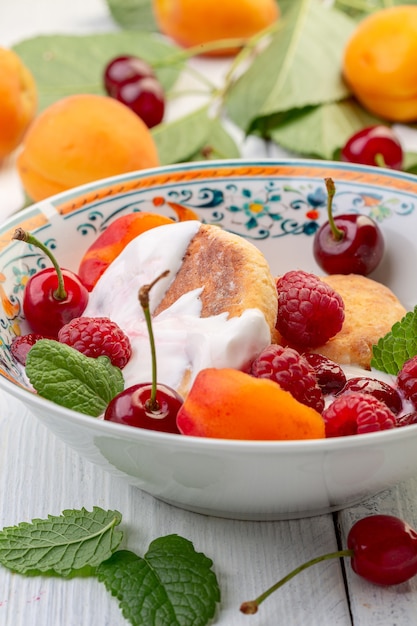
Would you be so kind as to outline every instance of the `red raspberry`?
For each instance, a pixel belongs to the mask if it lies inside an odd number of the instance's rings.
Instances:
[[[398,374],[397,381],[398,388],[401,390],[406,399],[410,400],[417,409],[417,356],[414,356],[403,364],[402,368]]]
[[[322,414],[325,421],[326,433],[326,437],[333,437],[360,434],[389,429],[396,427],[396,417],[392,412],[385,404],[368,393],[356,392],[350,392],[337,397],[330,406],[325,409]]]
[[[40,339],[44,338],[42,335],[34,333],[30,333],[28,334],[16,337],[12,341],[10,349],[12,354],[17,361],[23,365],[26,365],[27,354],[33,345]]]
[[[131,356],[131,347],[129,339],[116,323],[105,317],[88,317],[84,316],[73,319],[61,328],[58,334],[58,341],[71,346],[89,357],[108,356],[113,364],[121,369],[126,365]]]
[[[253,362],[251,368],[251,373],[254,377],[261,378],[268,378],[279,384],[281,388],[291,393],[296,400],[316,410],[321,413],[324,408],[324,399],[323,394],[318,384],[314,369],[308,364],[304,357],[300,355],[297,351],[289,347],[283,347],[276,344],[272,344],[261,352],[261,353]]]
[[[341,296],[317,276],[303,271],[290,271],[277,280],[278,302],[278,314],[276,328],[285,340],[295,346],[305,348],[313,348],[324,344],[341,330],[344,319],[344,304]]]

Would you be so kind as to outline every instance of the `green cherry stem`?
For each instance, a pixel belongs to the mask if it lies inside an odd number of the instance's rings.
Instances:
[[[334,238],[337,242],[344,238],[344,232],[340,229],[337,226],[334,219],[332,210],[333,200],[336,190],[335,185],[333,179],[329,178],[324,178],[325,182],[327,191],[327,211],[329,224]]]
[[[168,66],[185,61],[191,58],[212,52],[226,50],[232,48],[251,48],[267,35],[281,28],[281,24],[277,21],[267,27],[261,31],[250,37],[231,38],[221,39],[204,43],[187,48],[152,63],[152,66],[155,68]]]
[[[384,157],[381,153],[377,153],[375,156],[375,164],[379,167],[387,167]]]
[[[138,298],[143,311],[148,331],[150,344],[152,364],[152,384],[151,395],[146,404],[146,408],[151,411],[154,412],[159,410],[159,404],[156,398],[157,388],[157,363],[155,341],[153,330],[152,321],[149,305],[149,295],[150,291],[157,282],[169,274],[169,270],[167,270],[162,273],[149,284],[142,286],[139,291]]]
[[[273,593],[298,574],[304,570],[320,562],[336,558],[351,557],[354,555],[354,550],[346,549],[330,553],[314,558],[299,566],[293,570],[264,592],[255,599],[250,601],[243,602],[240,608],[241,612],[248,615],[254,614],[258,611],[259,605]]]
[[[58,286],[56,290],[54,291],[53,296],[56,300],[65,300],[67,297],[67,292],[65,288],[64,280],[62,274],[61,269],[54,256],[48,248],[39,240],[35,236],[21,228],[17,228],[14,233],[12,239],[16,240],[23,241],[40,249],[45,253],[52,263],[57,274]]]

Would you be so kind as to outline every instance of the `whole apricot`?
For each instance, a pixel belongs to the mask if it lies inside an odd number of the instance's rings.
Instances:
[[[22,150],[17,159],[17,168],[25,191],[33,201],[38,201],[65,190],[103,178],[159,165],[157,149],[150,131],[141,119],[123,104],[110,97],[90,94],[76,94],[62,99],[49,106],[34,121],[24,138]]]
[[[230,368],[219,369],[207,368],[199,372],[186,398],[177,415],[177,426],[182,434],[194,436],[248,440],[282,440],[317,439],[326,437],[323,417],[314,409],[298,402],[290,393],[284,390],[272,380],[254,377],[241,371]]]
[[[348,41],[344,54],[342,71],[346,82],[359,102],[370,112],[393,122],[409,122],[417,120],[417,5],[401,5],[380,10],[365,18],[358,26]]]
[[[15,52],[9,49],[0,48],[0,160],[12,153],[22,141],[25,132],[35,116],[37,108],[37,89],[35,81],[31,73]]]
[[[249,38],[278,20],[280,13],[277,2],[272,0],[153,0],[153,9],[156,21],[161,32],[170,37],[177,43],[186,48],[224,39],[235,38]],[[207,55],[228,55],[235,54],[239,49],[228,49],[206,52]]]

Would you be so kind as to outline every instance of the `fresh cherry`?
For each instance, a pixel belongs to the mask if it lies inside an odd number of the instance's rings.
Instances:
[[[314,558],[295,569],[255,599],[242,603],[240,610],[246,614],[253,614],[257,612],[259,605],[275,591],[302,571],[320,562],[334,558],[350,557],[352,569],[361,577],[375,584],[384,586],[400,584],[414,577],[417,573],[417,532],[405,522],[396,517],[388,515],[371,515],[356,522],[352,527],[347,538],[347,549],[341,550]]]
[[[108,94],[124,104],[139,116],[150,129],[155,126],[163,120],[165,109],[165,95],[162,86],[155,75],[150,65],[142,59],[128,55],[115,58],[107,64],[104,73],[104,85]]]
[[[312,353],[304,353],[303,356],[313,368],[316,374],[318,384],[324,395],[335,394],[341,390],[346,383],[346,377],[341,366],[332,361],[328,358],[320,354]]]
[[[109,62],[105,68],[104,75],[104,85],[107,92],[110,96],[116,96],[121,86],[130,83],[135,82],[147,77],[155,77],[154,73],[150,65],[145,61],[137,57],[129,55],[123,55],[115,58]]]
[[[155,126],[163,120],[165,107],[164,94],[162,87],[156,78],[148,77],[137,81],[124,84],[119,89],[115,98],[127,106],[141,118],[150,129]]]
[[[68,270],[60,268],[55,258],[49,249],[31,234],[18,227],[13,235],[13,239],[24,241],[41,249],[51,261],[54,267],[45,269],[31,276],[26,284],[23,297],[23,311],[33,333],[52,338],[56,338],[61,327],[72,319],[81,315],[88,304],[89,293],[76,274]]]
[[[163,432],[180,434],[176,421],[177,414],[183,402],[181,397],[174,390],[163,384],[158,384],[154,403],[152,399],[152,383],[143,383],[129,387],[117,395],[108,405],[105,412],[104,419],[113,422]]]
[[[315,235],[313,245],[313,253],[316,261],[321,268],[329,274],[347,274],[351,273],[367,275],[376,269],[383,257],[385,245],[383,236],[377,224],[368,216],[360,214],[345,214],[333,217],[332,210],[332,202],[335,192],[335,188],[333,180],[326,177],[325,181],[328,191],[328,221],[321,226]]]
[[[149,292],[156,282],[168,275],[169,271],[165,271],[151,283],[142,287],[139,292],[139,298],[144,314],[148,329],[152,361],[152,382],[146,383],[139,383],[124,390],[113,398],[107,407],[104,416],[105,420],[131,426],[164,432],[180,434],[176,421],[178,412],[183,403],[182,399],[176,391],[165,385],[157,383],[157,365],[155,343],[149,306]]]
[[[401,170],[403,163],[403,151],[399,140],[390,127],[382,125],[378,125],[365,128],[355,134],[350,138],[342,149],[341,154],[341,160],[349,162],[390,168]]]
[[[351,392],[357,392],[368,393],[372,395],[382,402],[384,402],[392,412],[396,415],[402,410],[402,400],[397,390],[389,384],[374,378],[362,377],[355,377],[348,380],[343,388],[338,395]]]

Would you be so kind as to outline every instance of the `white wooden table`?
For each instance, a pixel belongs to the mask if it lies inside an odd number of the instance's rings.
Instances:
[[[299,564],[318,555],[336,550],[339,543],[344,546],[348,530],[357,518],[376,512],[398,515],[417,528],[417,477],[342,513],[294,521],[268,522],[245,522],[219,519],[186,512],[167,505],[111,476],[85,461],[53,436],[15,400],[0,392],[0,528],[52,514],[57,516],[65,509],[99,506],[118,510],[122,513],[126,547],[142,555],[155,537],[176,532],[191,540],[196,548],[212,558],[221,588],[222,600],[215,623],[221,626],[304,626],[415,626],[417,622],[417,579],[393,588],[380,588],[367,583],[353,574],[347,561],[344,567],[338,560],[324,562],[299,575],[267,601],[256,616],[244,616],[239,611],[240,602],[251,598]],[[95,579],[24,578],[0,567],[0,626],[120,626],[127,624],[116,602]],[[32,35],[51,32],[84,33],[115,29],[103,0],[0,0],[0,46],[7,46]],[[0,166],[0,221],[21,206],[22,197],[12,159]],[[244,146],[245,156],[266,155],[264,144],[251,141]]]

